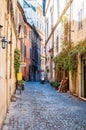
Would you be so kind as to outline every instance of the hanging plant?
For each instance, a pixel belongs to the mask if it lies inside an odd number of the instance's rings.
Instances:
[[[21,54],[20,50],[19,50],[16,48],[14,52],[14,65],[15,73],[16,75],[19,71],[20,65],[21,60],[20,62]]]

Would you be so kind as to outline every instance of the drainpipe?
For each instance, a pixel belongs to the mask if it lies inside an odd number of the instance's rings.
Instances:
[[[71,42],[71,3],[70,6],[70,10],[69,14],[70,12],[70,16],[69,27],[69,42]]]
[[[55,73],[54,73],[54,69],[53,68],[54,68],[54,61],[53,61],[53,58],[54,58],[54,31],[52,35],[52,48],[53,48],[53,51],[52,51],[52,59],[51,60],[52,60],[52,72],[51,72],[51,80],[53,78],[54,79],[53,75],[54,76]],[[54,0],[53,0],[53,14],[54,14]],[[53,17],[53,25],[54,25],[54,17]],[[54,16],[54,15],[53,16]]]
[[[8,111],[9,103],[9,92],[8,79],[8,44],[6,44],[6,113]],[[9,3],[7,3],[6,4],[7,7],[7,4],[9,4],[8,7],[7,15],[6,16],[4,20],[4,35],[6,31],[6,36],[8,41],[8,33],[9,21],[9,17],[10,9],[10,1],[8,1]],[[7,27],[5,26],[6,24],[7,22]]]

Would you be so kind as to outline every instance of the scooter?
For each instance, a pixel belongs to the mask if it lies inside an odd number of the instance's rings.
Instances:
[[[43,84],[45,81],[45,73],[43,72],[41,72],[40,77],[40,82]]]
[[[43,85],[45,81],[45,78],[43,77],[41,77],[40,81]]]

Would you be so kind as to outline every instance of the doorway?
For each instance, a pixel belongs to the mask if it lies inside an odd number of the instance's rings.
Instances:
[[[81,88],[82,97],[86,98],[86,59],[83,59],[82,62],[82,90]]]

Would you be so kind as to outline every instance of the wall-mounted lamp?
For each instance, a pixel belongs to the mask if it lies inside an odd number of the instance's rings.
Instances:
[[[2,27],[4,26],[0,25],[0,38],[2,38],[1,43],[2,41],[2,48],[5,49],[6,47],[6,43],[11,44],[11,40],[10,42],[7,41],[5,37],[1,36]]]
[[[6,45],[7,41],[5,37],[3,37],[1,41],[2,41],[2,48],[5,49],[6,47]]]

